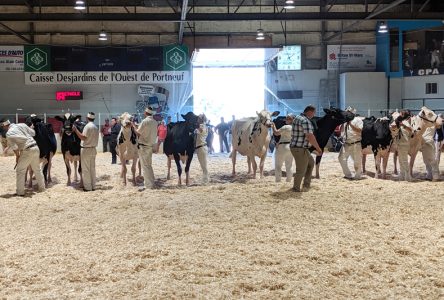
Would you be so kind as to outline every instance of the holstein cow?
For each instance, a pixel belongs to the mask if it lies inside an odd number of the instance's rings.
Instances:
[[[255,160],[255,155],[260,158],[259,168],[261,179],[263,176],[263,169],[268,147],[269,146],[270,138],[268,130],[271,126],[271,117],[279,115],[279,110],[272,113],[265,110],[260,111],[262,112],[257,112],[257,117],[253,117],[234,120],[231,130],[232,134],[232,151],[231,155],[233,164],[232,171],[233,176],[235,176],[236,153],[238,152],[242,155],[247,156],[248,168],[248,174],[251,174],[251,163],[253,166],[253,178],[256,178],[257,164]]]
[[[376,172],[375,173],[375,179],[380,177],[385,178],[388,159],[390,152],[390,148],[392,141],[392,134],[390,127],[391,120],[387,117],[379,118],[371,117],[367,117],[369,118],[364,118],[363,123],[362,136],[361,143],[363,151],[363,156],[362,160],[363,168],[363,172],[365,172],[365,162],[366,148],[369,147],[374,156]],[[382,162],[382,171],[381,168],[381,160]]]
[[[133,185],[136,185],[136,166],[138,159],[137,136],[131,124],[133,119],[131,114],[125,112],[120,116],[121,128],[120,132],[117,138],[118,142],[117,153],[121,162],[121,178],[123,178],[123,184],[126,185],[127,181],[126,175],[127,171],[126,162],[128,160],[132,160],[132,165],[131,169],[133,182]]]
[[[40,158],[43,165],[42,169],[46,187],[51,181],[51,175],[50,171],[52,158],[55,153],[57,149],[57,144],[54,132],[51,124],[46,124],[39,118],[35,115],[31,115],[26,118],[25,123],[29,126],[33,125],[35,132],[34,138],[39,148],[40,152]],[[32,179],[32,170],[31,170],[30,178]],[[30,180],[29,184],[32,185],[32,180]]]
[[[80,143],[81,141],[76,134],[74,134],[72,129],[75,125],[81,132],[86,124],[83,122],[75,121],[81,117],[79,114],[75,116],[67,112],[63,117],[57,116],[54,118],[63,123],[62,132],[61,144],[61,148],[63,156],[67,171],[68,180],[66,185],[71,185],[71,167],[70,163],[72,162],[74,166],[74,181],[78,181],[77,172],[77,162],[79,162],[79,166],[78,170],[81,180],[81,175],[80,152],[81,148]]]
[[[413,175],[412,171],[417,153],[423,146],[425,142],[423,136],[427,128],[432,127],[438,127],[443,125],[443,119],[431,110],[424,106],[419,113],[419,114],[412,117],[412,127],[414,131],[413,136],[410,141],[410,148],[409,152],[410,158],[410,172],[411,176]],[[430,168],[432,166],[426,166],[426,168]]]
[[[176,164],[179,178],[178,179],[178,184],[182,185],[181,177],[182,171],[181,160],[186,161],[185,169],[186,177],[186,185],[189,185],[189,171],[195,148],[195,137],[194,132],[198,127],[197,120],[198,116],[191,112],[189,112],[181,117],[186,121],[175,122],[177,123],[171,123],[167,125],[167,135],[164,144],[164,152],[167,157],[173,156]],[[168,175],[170,171],[168,166]]]

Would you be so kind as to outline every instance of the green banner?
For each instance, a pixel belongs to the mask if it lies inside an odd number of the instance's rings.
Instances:
[[[25,72],[47,71],[51,71],[51,60],[50,55],[51,51],[49,46],[39,46],[25,45],[24,48],[25,52],[24,59],[25,64],[24,69]]]
[[[163,50],[163,71],[185,71],[189,70],[188,48],[183,45],[174,45],[172,46],[165,46]]]

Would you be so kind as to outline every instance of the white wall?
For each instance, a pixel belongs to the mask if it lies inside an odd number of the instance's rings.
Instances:
[[[413,110],[413,111],[418,110],[423,106],[426,106],[431,109],[438,113],[444,113],[444,75],[431,75],[429,76],[422,76],[404,77],[403,81],[402,90],[402,100],[403,108],[407,108]],[[426,83],[437,83],[437,94],[426,94]]]
[[[387,110],[387,79],[384,72],[354,72],[352,73],[344,73],[340,75],[340,107],[344,109],[349,106],[355,107],[359,114],[365,116],[369,115],[380,116],[380,110]]]

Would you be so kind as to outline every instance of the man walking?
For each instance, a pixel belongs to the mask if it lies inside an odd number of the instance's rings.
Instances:
[[[315,115],[315,106],[310,105],[305,108],[303,113],[295,117],[292,124],[292,134],[290,146],[290,150],[294,158],[296,166],[296,171],[294,178],[293,191],[297,192],[308,191],[311,183],[312,171],[314,167],[314,160],[309,151],[310,145],[314,146],[317,152],[317,155],[321,155],[322,151],[319,146],[315,137],[312,123],[310,119]],[[303,181],[303,187],[301,188],[302,179]]]
[[[119,134],[121,129],[121,125],[117,122],[117,118],[113,117],[111,120],[110,148],[110,150],[112,157],[112,163],[110,164],[116,164],[117,158],[116,148],[117,146],[117,138]]]
[[[153,152],[157,151],[156,147],[157,145],[156,141],[157,137],[157,121],[152,117],[155,112],[151,107],[147,107],[144,112],[145,117],[139,125],[137,129],[134,128],[136,133],[138,137],[139,157],[141,163],[144,180],[144,187],[139,189],[139,191],[143,191],[146,189],[152,189],[154,186],[154,174],[152,166],[152,156]]]
[[[83,184],[83,191],[94,191],[96,184],[96,170],[95,163],[97,152],[96,148],[98,144],[99,136],[99,131],[97,127],[94,123],[95,115],[92,111],[87,114],[87,120],[88,122],[81,133],[76,126],[73,126],[73,130],[76,134],[81,140],[81,172]]]
[[[36,177],[38,185],[38,191],[40,192],[45,190],[45,186],[40,164],[40,152],[36,142],[33,137],[35,136],[35,131],[30,127],[24,123],[16,124],[11,124],[9,120],[1,120],[0,125],[5,132],[8,145],[9,148],[13,150],[16,156],[16,192],[17,196],[25,196],[25,177],[28,166],[30,165]]]

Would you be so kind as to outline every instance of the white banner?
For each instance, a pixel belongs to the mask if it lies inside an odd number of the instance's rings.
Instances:
[[[25,72],[25,85],[42,85],[65,84],[130,84],[153,83],[187,83],[189,80],[189,71],[156,71],[133,72],[127,71],[129,72]]]
[[[0,71],[24,71],[24,46],[0,46]]]
[[[339,45],[327,45],[327,70],[339,70],[368,71],[372,71],[376,69],[376,45],[342,45],[342,47]]]

